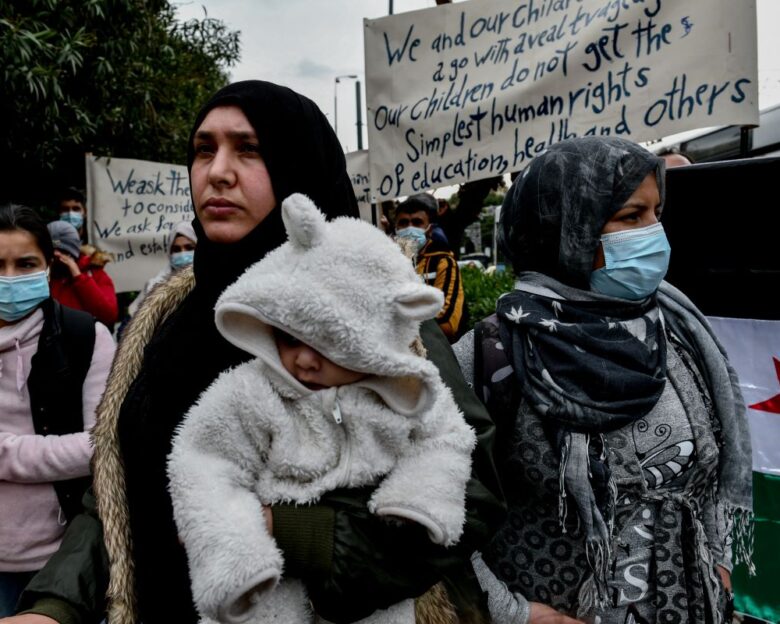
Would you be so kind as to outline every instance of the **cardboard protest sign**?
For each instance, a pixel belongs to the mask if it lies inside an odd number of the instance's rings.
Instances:
[[[758,119],[756,27],[755,0],[694,0],[473,0],[364,21],[371,178],[377,200],[412,194],[422,190],[522,170],[532,158],[554,142],[580,135],[618,135],[640,142],[695,128],[725,124],[756,124]]]
[[[114,260],[105,267],[114,282],[117,292],[139,290],[169,262],[168,253],[171,232],[181,220],[191,221],[194,217],[187,169],[183,166],[128,159],[98,157],[88,154],[86,158],[88,211],[90,232],[90,240],[102,249],[114,254]]]
[[[347,153],[346,157],[347,171],[350,178],[357,201],[361,219],[365,220],[376,225],[372,209],[373,195],[370,184],[369,155],[368,150],[361,150]]]

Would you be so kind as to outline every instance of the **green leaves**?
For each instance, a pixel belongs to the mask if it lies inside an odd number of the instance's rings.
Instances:
[[[222,22],[213,18],[177,23],[174,7],[166,0],[0,0],[0,66],[4,80],[0,100],[0,149],[13,156],[12,170],[3,172],[18,182],[30,181],[33,188],[27,190],[15,184],[13,198],[6,189],[4,199],[26,200],[24,192],[34,195],[52,184],[83,185],[83,153],[88,151],[106,155],[182,163],[186,153],[185,143],[195,111],[205,98],[227,82],[226,70],[240,58],[239,33],[228,30]]]
[[[514,286],[514,276],[510,269],[499,272],[488,273],[474,267],[466,266],[461,269],[466,304],[469,314],[469,322],[468,329],[472,328],[475,323],[495,312],[496,301],[501,294],[511,291]]]

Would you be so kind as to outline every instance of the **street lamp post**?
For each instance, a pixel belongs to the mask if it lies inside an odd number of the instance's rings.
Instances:
[[[357,149],[361,151],[363,147],[362,140],[362,115],[361,92],[361,85],[360,80],[357,80],[355,84],[356,90],[356,109],[357,119],[356,123],[357,129]]]
[[[334,82],[334,131],[338,137],[337,109],[337,87],[340,82],[342,78],[352,79],[356,79],[359,77],[356,75],[348,75],[340,75],[335,77]]]

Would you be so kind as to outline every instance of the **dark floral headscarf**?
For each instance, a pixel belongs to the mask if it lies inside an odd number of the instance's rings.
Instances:
[[[655,172],[662,205],[665,195],[663,160],[637,144],[624,139],[612,137],[583,137],[557,143],[535,158],[511,187],[504,200],[500,215],[499,240],[502,251],[511,262],[516,273],[535,270],[572,287],[588,290],[593,261],[604,225],[622,206],[649,173]]]

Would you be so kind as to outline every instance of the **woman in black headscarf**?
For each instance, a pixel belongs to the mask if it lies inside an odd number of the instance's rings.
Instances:
[[[245,270],[286,239],[278,206],[292,192],[306,193],[327,216],[357,215],[356,201],[347,175],[343,151],[324,116],[312,101],[288,89],[260,81],[234,83],[218,92],[198,113],[187,150],[198,243],[193,270],[182,270],[151,292],[127,328],[100,408],[94,438],[96,444],[94,486],[97,505],[79,518],[52,563],[30,583],[21,603],[36,615],[19,616],[17,622],[97,622],[106,607],[109,624],[197,623],[198,619],[192,601],[185,553],[178,541],[167,487],[166,462],[174,430],[197,398],[221,372],[252,357],[225,341],[214,326],[214,306],[219,294]],[[469,518],[460,550],[433,547],[424,534],[411,527],[389,527],[367,512],[368,491],[343,490],[330,494],[317,505],[299,507],[279,505],[266,510],[266,519],[286,560],[285,574],[305,580],[316,612],[330,620],[348,623],[405,598],[419,595],[441,579],[461,572],[466,554],[488,535],[490,525],[500,514],[500,506],[488,488],[473,478],[469,488]],[[429,328],[422,333],[431,358],[440,367],[471,423],[487,442],[493,436],[490,422],[474,397],[472,405],[461,378],[446,371],[458,368],[442,334]],[[475,469],[490,469],[491,463],[479,453],[475,457]]]
[[[659,221],[664,201],[664,162],[636,144],[621,139],[593,137],[560,142],[535,159],[507,193],[500,216],[500,244],[518,276],[515,290],[499,298],[495,316],[481,323],[455,347],[467,379],[472,377],[499,429],[502,477],[509,506],[508,519],[474,562],[496,623],[589,621],[603,624],[723,622],[731,561],[730,530],[736,528],[736,559],[749,562],[749,522],[751,506],[751,454],[744,407],[736,378],[704,317],[684,295],[663,281],[671,251]]]

